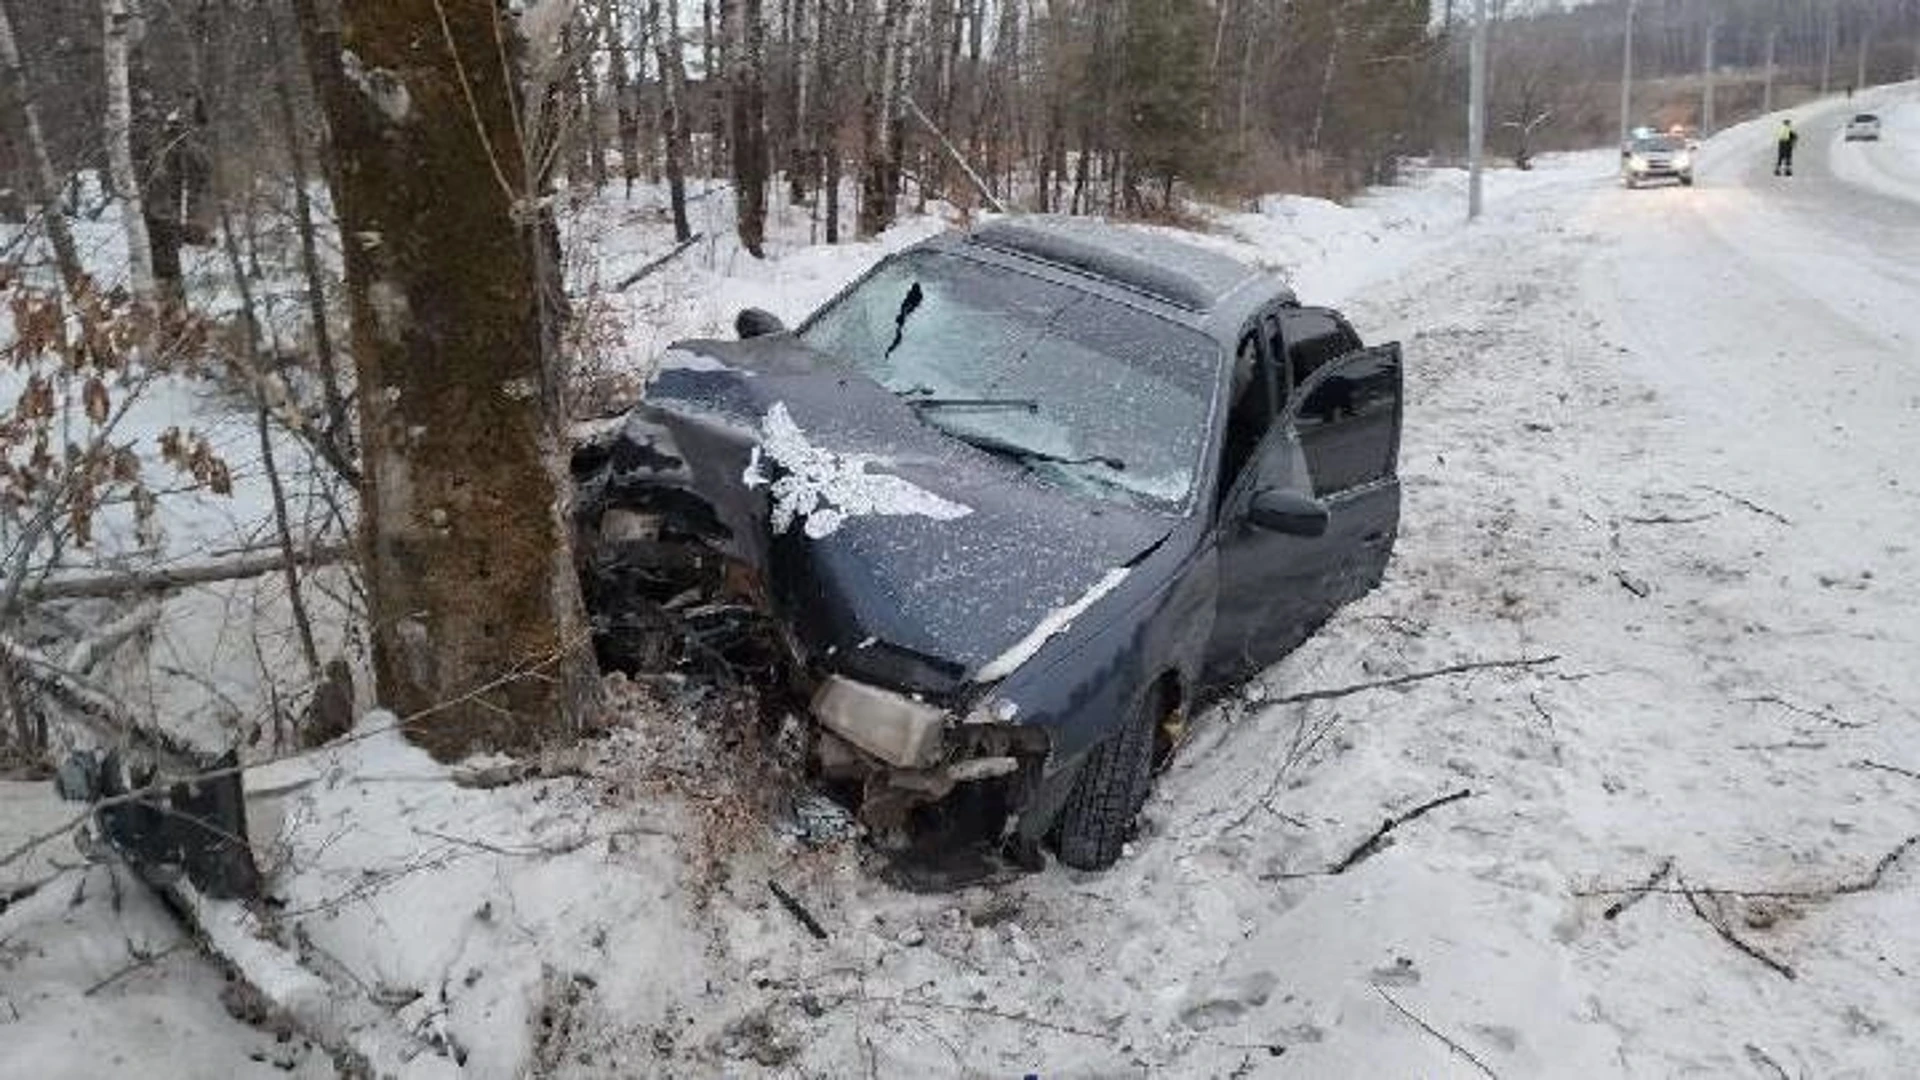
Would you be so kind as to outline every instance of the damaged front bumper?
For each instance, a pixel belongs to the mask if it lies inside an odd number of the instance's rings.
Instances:
[[[818,776],[831,783],[858,784],[860,817],[884,844],[904,842],[915,811],[948,800],[960,788],[991,798],[994,811],[978,824],[999,828],[1012,822],[1042,776],[1051,747],[1045,731],[997,719],[990,706],[978,706],[963,716],[906,694],[832,674],[820,682],[809,707],[817,727],[813,757]]]

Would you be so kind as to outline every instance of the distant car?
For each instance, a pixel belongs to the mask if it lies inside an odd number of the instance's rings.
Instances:
[[[1622,175],[1625,185],[1631,189],[1654,180],[1677,180],[1681,185],[1692,186],[1694,178],[1692,152],[1685,139],[1656,135],[1631,140],[1623,150]]]
[[[1877,115],[1869,113],[1856,114],[1845,126],[1845,141],[1879,141],[1881,132],[1881,121]]]
[[[575,453],[586,594],[603,657],[620,661],[622,628],[665,606],[692,610],[667,570],[722,561],[737,568],[721,576],[780,624],[801,688],[810,693],[815,764],[822,779],[860,793],[862,818],[886,839],[921,809],[998,806],[1029,845],[1051,834],[1067,865],[1101,869],[1119,857],[1158,762],[1210,689],[1229,686],[1281,659],[1338,609],[1380,582],[1398,532],[1402,367],[1398,345],[1366,347],[1337,312],[1300,305],[1281,280],[1214,253],[1153,234],[1084,222],[1022,217],[927,241],[890,257],[791,332],[767,313],[742,313],[740,342],[688,341],[671,348],[617,438]]]

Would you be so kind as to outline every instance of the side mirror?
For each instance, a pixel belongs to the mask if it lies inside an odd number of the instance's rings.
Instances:
[[[743,310],[736,316],[735,327],[738,337],[743,340],[782,332],[787,328],[778,316],[759,308],[748,308]]]
[[[1325,533],[1329,522],[1329,511],[1322,502],[1300,493],[1278,489],[1266,489],[1255,493],[1251,503],[1248,520],[1257,527],[1286,535],[1306,537],[1319,537]]]

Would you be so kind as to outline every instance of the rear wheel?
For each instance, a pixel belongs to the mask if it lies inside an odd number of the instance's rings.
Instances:
[[[1111,866],[1120,856],[1149,793],[1156,736],[1165,709],[1158,687],[1148,690],[1130,718],[1088,754],[1061,813],[1057,842],[1061,862],[1078,869],[1101,870]]]

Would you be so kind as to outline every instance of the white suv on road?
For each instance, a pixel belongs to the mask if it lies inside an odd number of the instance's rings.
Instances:
[[[1869,113],[1861,113],[1854,116],[1845,127],[1845,141],[1879,141],[1882,122],[1877,115]]]
[[[1631,140],[1622,150],[1622,176],[1626,187],[1633,188],[1654,180],[1671,179],[1690,187],[1694,179],[1691,150],[1685,140],[1674,136],[1654,135]]]

